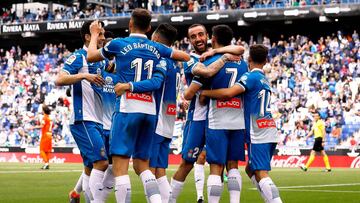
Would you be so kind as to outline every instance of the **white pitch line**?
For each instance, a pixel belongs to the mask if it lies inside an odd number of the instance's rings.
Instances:
[[[31,173],[66,173],[77,172],[81,172],[84,170],[44,170],[38,169],[40,170],[24,171],[0,171],[0,174],[10,174]]]
[[[360,183],[345,183],[343,184],[331,184],[315,185],[311,185],[295,186],[286,186],[278,187],[278,189],[284,189],[301,188],[308,188],[325,187],[330,187],[345,186],[349,186],[360,185]]]
[[[281,191],[289,191],[300,192],[298,191],[303,192],[317,192],[332,193],[356,193],[360,194],[360,191],[346,191],[330,190],[312,190],[296,189],[281,189]]]

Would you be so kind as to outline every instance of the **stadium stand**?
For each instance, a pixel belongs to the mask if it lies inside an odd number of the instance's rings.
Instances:
[[[272,100],[275,104],[272,110],[276,118],[281,138],[280,145],[308,148],[312,146],[314,139],[304,140],[311,125],[311,112],[318,109],[322,118],[326,121],[326,148],[347,148],[360,144],[360,44],[358,32],[354,31],[353,33],[344,34],[339,32],[330,36],[322,36],[316,41],[311,41],[308,37],[299,35],[286,38],[280,35],[279,40],[274,41],[266,37],[261,41],[270,49],[269,62],[266,68],[267,74],[276,93],[272,96]],[[53,110],[52,115],[56,122],[53,129],[54,141],[55,146],[67,146],[75,144],[69,130],[69,101],[66,96],[66,88],[61,88],[54,85],[55,76],[63,65],[65,59],[70,53],[64,44],[45,44],[41,52],[36,54],[28,52],[23,53],[20,47],[13,47],[9,50],[0,49],[0,106],[1,110],[0,131],[0,145],[11,146],[31,145],[38,146],[40,130],[31,128],[40,121],[39,115],[41,104],[44,103],[52,106]],[[190,43],[186,37],[176,42],[175,47],[186,51],[190,51]],[[178,119],[177,126],[185,121],[185,105],[179,105]],[[233,44],[240,44],[247,47],[257,42],[253,40],[246,41],[233,39]],[[176,138],[180,135],[181,127],[177,127]],[[181,104],[183,100],[180,93],[178,98]],[[182,91],[186,88],[184,77]],[[246,59],[248,53],[243,55]]]
[[[78,4],[70,5],[66,5],[60,9],[56,7],[52,10],[48,10],[47,8],[32,10],[29,9],[24,11],[22,15],[19,15],[14,9],[8,8],[3,8],[0,11],[1,18],[2,23],[8,23],[6,24],[43,21],[57,21],[73,19],[99,18],[106,17],[114,17],[129,16],[134,8],[141,7],[146,8],[156,14],[166,14],[192,12],[211,12],[241,9],[261,9],[284,8],[300,8],[318,5],[358,4],[360,0],[250,0],[185,0],[163,1],[148,1],[148,5],[137,3],[141,1],[133,0],[127,1],[118,1],[113,8],[110,8],[99,5],[91,4],[84,9],[80,9]]]

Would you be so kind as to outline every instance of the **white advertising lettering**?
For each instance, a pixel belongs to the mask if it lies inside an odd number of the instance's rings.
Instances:
[[[288,167],[293,168],[301,166],[306,159],[306,156],[289,156],[289,157],[285,159],[281,159],[281,158],[276,159],[273,157],[271,161],[271,166],[274,167]]]
[[[23,31],[39,31],[40,29],[39,24],[24,24]]]
[[[70,21],[69,24],[69,29],[74,29],[81,28],[84,23],[84,21]]]
[[[26,155],[22,155],[20,159],[21,159],[22,162],[27,163],[42,163],[43,161],[43,159],[39,156],[33,157],[29,157]],[[59,158],[55,156],[48,161],[51,163],[65,163],[66,158]]]
[[[301,155],[301,152],[299,148],[287,147],[282,147],[278,149],[278,151],[277,155],[281,156],[284,155],[293,155],[291,156],[297,155]]]
[[[47,30],[60,30],[67,29],[67,24],[65,22],[61,22],[59,23],[47,23]]]
[[[13,25],[7,26],[9,25],[4,25],[3,28],[2,32],[6,33],[9,32],[22,32],[22,26],[20,25]]]
[[[350,168],[360,168],[360,156],[359,156],[353,160],[350,166]]]

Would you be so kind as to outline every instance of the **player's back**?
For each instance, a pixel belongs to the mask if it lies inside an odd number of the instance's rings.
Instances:
[[[244,74],[241,78],[241,85],[245,86],[246,90],[244,94],[245,106],[245,120],[246,130],[247,136],[250,136],[252,143],[276,143],[278,140],[276,124],[272,116],[270,106],[271,91],[271,87],[269,82],[266,78],[263,71],[260,69],[254,69],[249,72]]]
[[[210,129],[225,129],[232,130],[243,129],[245,128],[244,117],[244,113],[243,100],[242,96],[239,95],[235,97],[228,100],[224,100],[210,99],[209,105],[208,120]],[[242,60],[238,62],[229,62],[225,63],[224,67],[211,79],[210,84],[210,89],[215,89],[228,88],[234,85],[237,80],[239,80],[242,75],[247,72],[248,69],[245,61]],[[221,57],[219,56],[215,57],[215,59]]]
[[[110,58],[111,56],[115,56],[116,72],[119,78],[119,82],[123,83],[134,82],[150,79],[154,69],[154,65],[157,64],[161,57],[170,57],[173,49],[147,39],[146,35],[138,34],[132,34],[126,38],[117,38],[111,41],[103,48],[102,53],[106,58]],[[116,111],[127,113],[143,113],[152,115],[156,115],[154,94],[150,93],[146,93],[140,94],[128,92],[117,99],[116,107]]]
[[[166,78],[161,88],[155,92],[156,96],[158,116],[158,120],[156,129],[156,133],[163,136],[168,138],[172,138],[174,125],[176,117],[176,100],[177,88],[180,76],[180,72],[178,67],[176,66],[176,62],[171,59],[167,58],[163,60],[165,60],[167,65]]]

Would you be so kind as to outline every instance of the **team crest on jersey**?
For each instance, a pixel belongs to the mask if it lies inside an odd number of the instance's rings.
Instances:
[[[70,65],[76,60],[76,56],[75,55],[71,55],[66,61],[65,63],[69,65]]]
[[[106,76],[105,80],[106,84],[110,85],[113,84],[113,79],[111,77],[107,76]]]
[[[243,75],[240,80],[246,85],[246,82],[248,78],[246,75]]]
[[[166,68],[167,64],[165,60],[160,60],[160,61],[156,66],[157,68],[161,68],[165,70],[166,70]]]
[[[97,75],[101,75],[101,69],[99,68],[98,67],[96,71]]]

